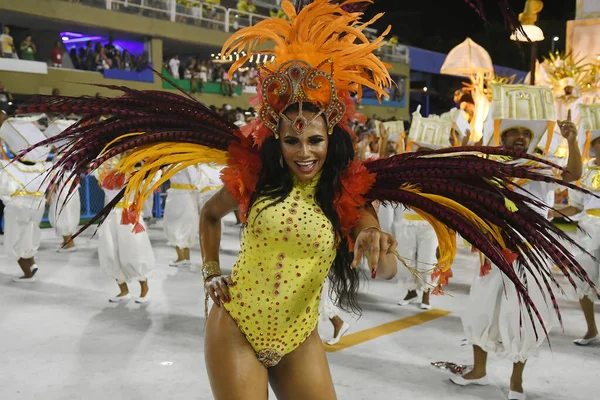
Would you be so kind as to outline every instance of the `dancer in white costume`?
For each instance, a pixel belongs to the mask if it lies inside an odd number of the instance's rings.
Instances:
[[[99,239],[99,246],[98,250],[100,266],[110,278],[115,279],[121,292],[116,296],[109,298],[109,302],[118,302],[125,301],[130,299],[128,283],[132,281],[139,281],[141,288],[140,296],[136,299],[137,303],[149,303],[148,290],[148,275],[155,262],[153,250],[142,217],[138,218],[137,224],[121,224],[122,212],[130,203],[126,200],[121,200],[98,229]],[[94,172],[105,195],[105,205],[115,198],[125,184],[126,179],[116,179],[113,170],[118,161],[114,157]],[[144,229],[134,229],[136,226]]]
[[[413,268],[412,272],[407,269],[401,269],[398,275],[407,292],[406,296],[397,304],[403,306],[420,302],[420,309],[431,310],[430,299],[431,289],[437,284],[432,277],[432,272],[437,260],[438,239],[432,226],[412,209],[406,209],[403,214],[394,225],[394,235],[398,243],[398,251],[406,260],[409,266]],[[435,150],[451,146],[451,140],[453,132],[457,125],[455,119],[462,118],[462,126],[468,126],[461,113],[456,110],[441,116],[433,115],[427,118],[422,118],[419,107],[413,114],[413,119],[408,137],[407,151],[413,151],[417,152],[431,150]],[[457,140],[461,141],[468,131],[455,130]],[[454,118],[449,118],[451,113]]]
[[[198,164],[198,168],[200,175],[200,179],[198,187],[198,208],[200,214],[206,202],[224,186],[220,176],[223,167],[215,164]]]
[[[164,213],[164,231],[170,245],[175,246],[177,254],[177,259],[169,264],[171,267],[190,267],[190,248],[196,245],[198,241],[199,212],[198,205],[198,185],[207,186],[206,184],[202,185],[202,176],[196,166],[190,166],[174,175],[170,180],[171,184],[170,188],[167,192],[167,196]],[[207,182],[206,177],[203,181]]]
[[[399,132],[389,133],[383,123],[380,123],[380,131],[382,142],[381,157],[391,157],[404,151],[404,141]],[[394,226],[396,221],[402,220],[403,211],[400,207],[395,208],[391,207],[378,207],[378,218],[381,225],[381,229],[385,232],[395,236]]]
[[[17,261],[23,273],[22,277],[13,279],[17,283],[34,282],[38,267],[35,261],[34,257],[39,247],[41,234],[40,225],[44,213],[45,199],[44,194],[47,188],[48,182],[46,178],[52,164],[45,162],[49,153],[49,148],[39,148],[28,154],[22,160],[11,163],[4,160],[0,161],[0,196],[5,206],[5,227],[4,246],[6,254]],[[25,122],[15,118],[8,118],[0,128],[0,137],[5,141],[12,152],[17,153],[38,142],[45,139],[43,133],[30,122]]]
[[[330,290],[330,284],[329,279],[326,279],[322,290],[319,306],[319,313],[322,318],[325,318],[330,321],[334,328],[334,332],[333,337],[325,342],[326,344],[331,345],[337,344],[350,328],[350,325],[340,317],[340,308],[335,305],[335,301],[331,298],[332,294]]]
[[[80,220],[81,208],[81,204],[79,190],[79,185],[77,185],[73,192],[69,196],[69,189],[74,181],[70,179],[67,183],[59,182],[49,191],[48,195],[50,203],[48,217],[50,222],[58,236],[62,237],[63,241],[58,251],[61,252],[72,252],[76,250],[72,237],[78,230]],[[59,134],[76,122],[75,120],[57,119],[52,122],[44,132],[45,136],[52,137]],[[53,160],[57,160],[62,154],[58,153]]]
[[[600,239],[600,199],[571,190],[569,190],[569,206],[558,211],[551,211],[551,217],[558,218],[566,216],[578,222],[584,232],[578,231],[574,240],[590,253],[595,256],[595,260],[574,248],[570,249],[578,258],[582,266],[592,281],[600,285]],[[580,183],[583,188],[600,195],[600,124],[596,116],[600,116],[600,105],[585,106],[581,123],[579,140],[581,148],[587,153],[588,149],[593,157],[584,167]],[[594,298],[597,294],[587,283],[578,281],[577,295],[586,321],[587,329],[585,334],[580,338],[573,340],[576,345],[585,346],[600,340],[594,312]],[[584,158],[588,159],[588,154],[584,154]],[[596,118],[590,118],[595,114]]]
[[[506,285],[500,271],[486,261],[477,272],[471,287],[469,302],[462,318],[463,326],[469,342],[473,345],[474,359],[473,369],[464,375],[452,377],[451,381],[458,385],[488,385],[486,368],[488,351],[493,351],[508,358],[513,364],[508,400],[524,400],[523,375],[526,361],[546,339],[538,321],[533,322],[526,316],[521,315],[522,308],[512,286]],[[490,143],[496,134],[503,147],[511,150],[532,152],[548,128],[552,128],[554,112],[553,105],[544,99],[551,99],[551,92],[546,88],[517,85],[493,85],[494,96],[484,133],[486,143]],[[582,162],[577,140],[577,127],[568,119],[558,123],[562,135],[567,139],[569,147],[569,157],[566,171],[562,173],[562,180],[566,182],[576,181],[581,176]],[[515,271],[527,286],[529,294],[536,305],[548,331],[551,327],[551,307],[547,293],[542,293],[533,276],[515,265]],[[518,182],[523,189],[516,189],[526,196],[533,196],[548,207],[553,207],[554,184],[541,182]],[[524,96],[531,101],[519,104],[524,109],[508,107],[510,96]],[[548,209],[537,208],[537,212],[548,215]]]

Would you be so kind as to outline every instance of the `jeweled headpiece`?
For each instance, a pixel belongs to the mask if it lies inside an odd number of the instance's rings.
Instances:
[[[325,117],[329,134],[337,124],[352,134],[348,124],[349,120],[357,118],[351,93],[355,93],[360,101],[363,86],[373,89],[378,97],[388,96],[384,89],[392,84],[387,65],[377,58],[373,51],[384,45],[383,38],[389,33],[390,27],[379,37],[371,42],[362,31],[384,14],[379,14],[365,24],[360,22],[361,12],[346,12],[350,4],[365,3],[365,0],[349,0],[333,3],[328,0],[315,0],[297,13],[294,7],[288,0],[284,0],[281,7],[289,19],[273,18],[262,21],[253,26],[238,31],[225,43],[221,52],[227,58],[235,52],[245,54],[230,67],[230,75],[255,55],[265,55],[270,61],[259,67],[258,104],[260,120],[248,125],[245,133],[252,135],[259,147],[268,136],[277,135],[282,117],[289,121],[296,133],[301,134],[310,123],[321,115]],[[319,109],[319,113],[308,118],[302,112],[302,103],[311,103]],[[298,116],[291,120],[283,114],[291,104],[299,104]],[[275,44],[272,50],[256,51],[257,46],[269,41]]]

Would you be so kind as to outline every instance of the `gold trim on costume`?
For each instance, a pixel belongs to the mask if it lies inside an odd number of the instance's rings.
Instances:
[[[200,190],[200,193],[205,193],[209,191],[215,190],[219,190],[224,186],[220,185],[222,186],[209,186],[205,187]]]
[[[195,190],[198,188],[194,185],[188,184],[184,184],[173,183],[170,187],[171,189],[186,190]]]
[[[597,218],[600,218],[600,209],[588,209],[587,211],[586,209],[586,214],[589,216]]]
[[[22,196],[26,196],[43,197],[44,195],[43,193],[38,191],[34,192],[30,192],[26,190],[18,190],[16,191],[9,196],[11,197]]]
[[[424,221],[425,219],[419,215],[417,214],[405,214],[404,217],[406,220],[411,221]]]

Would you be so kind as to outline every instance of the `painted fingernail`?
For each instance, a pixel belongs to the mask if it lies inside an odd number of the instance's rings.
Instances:
[[[373,270],[372,271],[372,279],[375,279],[376,278],[377,270],[375,269]]]

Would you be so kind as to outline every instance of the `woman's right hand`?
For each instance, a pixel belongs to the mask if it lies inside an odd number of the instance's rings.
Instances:
[[[230,302],[231,300],[228,287],[233,285],[230,275],[221,275],[219,276],[214,276],[207,279],[204,284],[205,292],[209,294],[215,305],[219,307],[221,302],[226,303]]]

